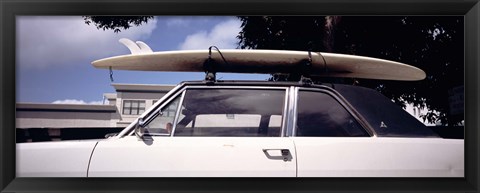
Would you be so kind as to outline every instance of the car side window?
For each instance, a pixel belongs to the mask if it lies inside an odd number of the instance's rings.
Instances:
[[[348,111],[335,99],[330,95],[326,93],[320,92],[300,90],[298,94],[297,111],[297,119],[296,136],[337,137],[358,137],[369,136],[367,132],[364,129]]]
[[[171,101],[168,105],[164,106],[161,110],[151,121],[146,124],[145,128],[145,132],[147,135],[151,135],[170,136],[171,133],[173,128],[173,125],[175,117],[175,113],[178,107],[180,99],[180,95],[178,97]]]
[[[224,136],[247,137],[277,137],[281,135],[282,117],[284,107],[286,90],[270,89],[190,89],[186,91],[179,118],[174,133],[175,136]]]

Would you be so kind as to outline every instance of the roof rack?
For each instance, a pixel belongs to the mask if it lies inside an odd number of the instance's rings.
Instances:
[[[222,53],[218,47],[214,46],[210,46],[208,49],[208,57],[205,61],[203,65],[203,66],[205,73],[205,81],[209,83],[217,82],[216,81],[216,70],[214,65],[214,61],[212,58],[212,48],[216,49],[227,66],[228,64],[228,63]]]
[[[312,68],[312,59],[311,52],[309,49],[308,54],[308,59],[303,62],[301,62],[300,70],[300,81],[298,81],[304,85],[309,85],[313,84],[313,82],[310,75]]]

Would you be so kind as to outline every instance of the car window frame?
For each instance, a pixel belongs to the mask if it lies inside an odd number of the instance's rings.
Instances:
[[[157,115],[156,114],[161,112],[163,114],[165,108],[169,106],[171,103],[177,99],[177,97],[180,97],[176,108],[174,114],[174,118],[173,123],[176,123],[182,103],[183,100],[185,95],[186,90],[184,89],[178,93],[169,98],[163,103],[147,117],[144,121],[146,125],[150,124],[153,120],[159,116],[163,116],[161,114]],[[147,136],[154,137],[152,136],[168,137],[172,137],[175,130],[176,124],[173,124],[172,132],[168,135],[159,135],[153,134],[155,135],[144,134]],[[180,95],[182,96],[177,96]]]
[[[288,109],[290,102],[290,92],[291,87],[287,86],[241,86],[219,85],[188,85],[184,87],[183,92],[184,93],[182,97],[178,107],[177,112],[175,119],[175,123],[172,130],[173,135],[171,136],[175,137],[174,133],[177,126],[178,119],[180,111],[178,110],[182,107],[184,100],[185,94],[188,89],[237,89],[260,90],[283,90],[284,92],[284,104],[282,108],[282,116],[280,136],[277,137],[285,137],[286,135],[285,134],[287,129]],[[178,137],[188,137],[186,136],[175,136]],[[208,136],[211,137],[213,136]],[[237,136],[232,136],[235,137]]]
[[[260,90],[264,89],[273,90],[284,90],[284,104],[282,110],[282,116],[280,136],[277,137],[285,137],[288,127],[289,111],[289,106],[291,102],[290,95],[290,89],[294,87],[284,86],[241,86],[219,85],[184,85],[182,88],[169,95],[167,99],[161,101],[159,105],[151,108],[155,108],[148,111],[145,116],[141,116],[138,118],[143,118],[144,122],[150,122],[150,118],[151,119],[155,118],[154,114],[160,111],[172,101],[176,99],[180,94],[181,97],[175,113],[175,117],[172,132],[169,136],[159,136],[162,137],[183,137],[174,135],[176,129],[180,111],[184,101],[185,94],[188,89],[250,89],[256,89]],[[131,131],[126,135],[121,137],[131,136],[134,135],[134,126]],[[160,137],[158,136],[150,136],[153,137]],[[138,120],[136,124],[138,127]]]
[[[295,137],[296,128],[298,91],[300,90],[307,90],[319,92],[325,92],[331,96],[345,108],[371,137],[378,137],[375,131],[363,117],[353,107],[346,99],[333,88],[323,85],[311,85],[311,87],[304,87],[296,85],[258,85],[260,86],[250,85],[241,86],[235,85],[190,85],[183,83],[181,83],[160,99],[158,99],[156,104],[144,112],[139,118],[140,119],[147,120],[151,118],[158,110],[163,108],[178,96],[183,94],[187,88],[242,88],[271,89],[282,89],[286,90],[285,95],[285,101],[282,116],[281,137]],[[123,138],[129,136],[133,136],[135,128],[138,126],[138,119],[127,127],[131,127],[124,132],[119,133],[115,138]],[[181,98],[176,113],[183,103],[183,98]],[[175,132],[176,125],[175,123],[172,132]],[[174,117],[177,119],[178,115]]]
[[[170,95],[166,96],[162,97],[162,98],[157,100],[157,104],[159,102],[158,106],[153,106],[146,110],[146,114],[142,114],[142,116],[139,116],[137,120],[135,122],[135,126],[133,126],[129,132],[125,135],[119,137],[121,138],[134,135],[135,129],[140,123],[139,119],[143,119],[143,123],[148,123],[152,121],[151,119],[153,119],[157,116],[154,115],[159,112],[168,105],[180,95],[180,100],[175,113],[175,120],[177,117],[177,112],[183,101],[183,96],[185,92],[186,88],[187,87],[183,87],[180,89],[172,92]],[[172,134],[163,136],[164,137],[173,136],[171,135]],[[175,124],[173,129],[172,127],[172,133],[174,132]],[[162,99],[166,97],[168,97],[164,100]],[[154,136],[156,135],[152,135],[152,137]]]

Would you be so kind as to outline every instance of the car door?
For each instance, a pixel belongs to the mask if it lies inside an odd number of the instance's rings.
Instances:
[[[135,136],[128,136],[118,139],[99,142],[92,156],[88,177],[132,176],[149,177],[179,176],[212,177],[296,177],[296,157],[293,142],[290,138],[283,137],[285,122],[284,115],[286,110],[287,88],[217,87],[190,87],[183,91],[167,101],[160,111],[145,122],[143,139],[139,139]]]
[[[295,126],[293,137],[297,151],[297,158],[301,164],[298,165],[298,177],[341,177],[360,176],[370,174],[375,171],[375,162],[372,162],[372,152],[366,144],[372,144],[372,138],[369,134],[357,120],[352,113],[347,110],[334,93],[327,90],[317,89],[300,88],[296,91],[297,95]]]
[[[295,127],[293,140],[297,151],[298,169],[298,177],[463,177],[463,159],[458,159],[463,157],[463,141],[457,141],[434,138],[376,137],[368,133],[367,126],[359,120],[356,114],[339,96],[330,90],[304,88],[297,90],[297,97]],[[389,127],[382,128],[388,131]]]

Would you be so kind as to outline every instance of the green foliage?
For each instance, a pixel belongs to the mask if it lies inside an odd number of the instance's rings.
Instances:
[[[243,17],[239,17],[242,22],[241,26],[242,30],[237,37],[240,41],[239,44],[241,49],[249,48],[258,49],[305,50],[311,49],[314,50],[324,50],[323,44],[324,38],[323,38],[325,31],[324,29],[325,21],[324,17],[259,17],[257,16],[253,17],[245,16]],[[313,47],[309,49],[309,43],[310,42]]]
[[[456,17],[448,16],[412,16],[408,17],[394,16],[348,16],[340,17],[336,16],[298,17],[239,17],[242,22],[242,30],[238,36],[241,48],[306,50],[341,53],[367,56],[397,61],[415,66],[424,70],[428,76],[425,80],[412,82],[394,81],[338,79],[334,82],[352,83],[376,89],[401,106],[405,106],[405,103],[412,103],[416,106],[431,110],[422,117],[431,124],[440,120],[442,124],[453,125],[463,120],[463,116],[449,116],[448,90],[464,84],[463,35],[463,20],[461,16]],[[282,77],[274,74],[269,80],[298,80],[299,76]],[[310,41],[314,45],[309,45]]]
[[[153,19],[153,16],[83,16],[84,20],[87,25],[89,25],[92,23],[99,29],[108,30],[112,30],[116,33],[120,32],[122,28],[124,30],[131,28],[133,23],[133,25],[138,26],[144,23],[148,23],[148,20]]]

